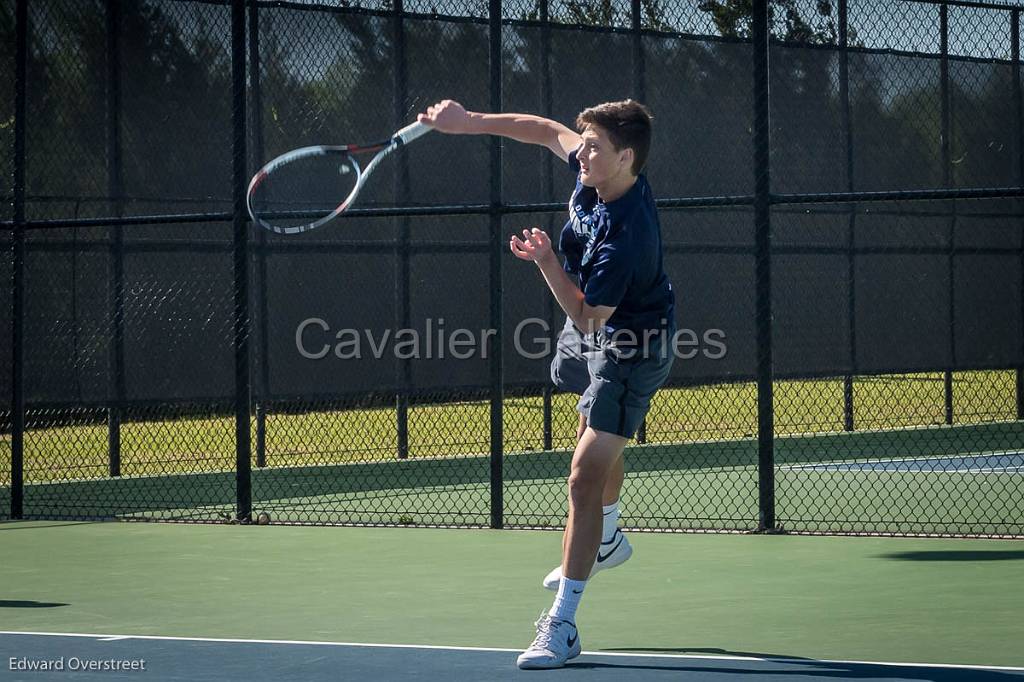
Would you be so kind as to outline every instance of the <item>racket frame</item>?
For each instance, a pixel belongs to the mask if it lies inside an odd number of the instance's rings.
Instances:
[[[246,198],[248,212],[253,222],[274,233],[288,235],[297,234],[315,229],[329,222],[351,207],[370,174],[384,158],[401,146],[409,143],[433,129],[422,123],[415,122],[398,131],[388,139],[380,142],[361,145],[318,145],[299,148],[279,155],[263,166],[252,178],[247,189]],[[346,198],[331,212],[311,222],[288,227],[272,224],[260,217],[253,205],[255,191],[275,170],[285,165],[302,159],[326,155],[337,155],[345,158],[356,174],[355,185]],[[364,170],[360,166],[355,154],[367,154],[377,152]]]

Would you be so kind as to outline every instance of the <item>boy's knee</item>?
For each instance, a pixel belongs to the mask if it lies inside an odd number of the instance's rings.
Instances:
[[[574,506],[586,505],[592,503],[595,499],[600,500],[604,485],[604,476],[599,475],[600,472],[594,471],[590,468],[584,467],[578,467],[573,469],[568,479],[569,497]]]

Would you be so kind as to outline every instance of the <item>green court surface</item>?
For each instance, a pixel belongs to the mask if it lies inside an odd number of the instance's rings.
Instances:
[[[532,622],[552,600],[539,581],[560,555],[560,533],[535,531],[117,523],[8,522],[0,524],[1,631],[12,631],[349,642],[514,648],[526,646],[532,637]],[[601,573],[589,583],[577,618],[587,651],[643,651],[667,653],[728,653],[789,658],[1024,666],[1024,592],[1020,588],[1024,541],[632,533],[636,555],[623,567]]]

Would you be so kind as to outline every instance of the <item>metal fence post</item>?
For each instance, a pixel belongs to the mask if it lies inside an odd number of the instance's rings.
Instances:
[[[844,404],[844,431],[853,431],[856,427],[854,397],[854,379],[857,363],[856,328],[856,222],[857,204],[849,203],[847,256],[848,264],[848,300],[849,360],[850,371],[844,378],[843,386]],[[841,126],[843,130],[846,158],[847,191],[854,191],[854,175],[852,117],[849,87],[848,16],[848,0],[839,0],[838,7],[839,33],[839,82],[841,106]]]
[[[1024,99],[1022,93],[1020,58],[1020,10],[1016,9],[1011,12],[1011,24],[1013,93],[1015,112],[1015,130],[1017,159],[1018,185],[1024,187]],[[1016,369],[1016,412],[1018,420],[1024,420],[1024,364]],[[1020,255],[1021,281],[1020,293],[1021,301],[1021,320],[1024,325],[1024,235],[1022,235],[1021,251]],[[1024,334],[1021,334],[1021,362],[1024,363]]]
[[[502,317],[502,259],[505,245],[502,230],[502,187],[501,178],[502,146],[499,136],[492,136],[490,140],[490,272],[490,324],[495,333],[490,344],[490,493],[491,528],[503,528],[503,340]],[[502,34],[501,30],[502,0],[489,0],[489,45],[490,111],[499,112],[502,106]]]
[[[411,276],[410,223],[407,217],[398,218],[398,238],[396,244],[396,319],[397,329],[409,329],[411,324]],[[403,0],[395,0],[393,20],[394,43],[394,108],[396,129],[405,125],[407,90],[407,72]],[[396,397],[397,455],[398,459],[406,459],[409,454],[409,394],[412,383],[412,360],[403,356],[398,360],[397,379],[398,388]],[[408,197],[410,178],[407,156],[399,154],[395,183],[395,197]]]
[[[246,97],[246,0],[233,0],[231,18],[232,78],[233,176],[233,245],[234,291],[233,340],[235,375],[236,494],[236,515],[240,521],[250,520],[252,506],[251,483],[250,393],[251,395],[249,334],[250,328],[249,297],[249,255],[248,222],[245,200],[247,182]]]
[[[10,515],[13,520],[23,518],[24,491],[23,448],[25,421],[23,361],[24,341],[24,322],[25,198],[27,42],[28,32],[27,0],[17,0],[15,10],[16,15],[14,144],[13,175],[13,219],[12,326],[12,378],[11,412],[12,426],[11,457],[11,503]]]
[[[539,0],[539,10],[541,26],[541,65],[540,92],[542,115],[550,118],[553,114],[553,96],[551,70],[551,32],[548,0]],[[553,448],[553,401],[554,385],[549,381],[545,381],[543,392],[543,449],[547,451]],[[543,151],[543,160],[541,168],[544,201],[552,200],[554,194],[553,163],[552,155]],[[558,336],[559,326],[556,321],[556,310],[553,296],[544,296],[545,318],[549,327],[548,332],[553,348]],[[559,237],[557,215],[549,215],[548,226],[552,236],[552,241],[556,243]]]
[[[754,210],[755,226],[758,425],[759,511],[758,530],[770,531],[775,529],[773,372],[772,361],[771,202],[770,187],[770,93],[768,0],[754,0],[753,29],[754,143],[755,197]]]
[[[641,0],[631,0],[631,10],[633,89],[634,97],[637,101],[644,102],[646,95],[645,80],[646,76],[645,59],[642,38],[642,15]],[[636,442],[641,445],[647,442],[647,422],[645,416],[638,429],[636,436]]]
[[[948,31],[948,5],[944,2],[940,7],[940,35],[941,145],[941,160],[943,171],[943,188],[952,189],[951,140],[951,106],[949,82]],[[950,350],[950,366],[956,367],[955,316],[955,247],[957,202],[954,198],[951,202],[953,214],[949,223],[948,266],[949,280],[948,297],[950,328],[949,344]],[[953,397],[953,372],[948,368],[944,373],[944,411],[946,424],[952,424],[954,420]]]
[[[642,102],[646,99],[645,77],[646,79],[645,56],[642,38],[642,13],[641,0],[631,0],[631,27],[632,49],[633,95],[636,100]]]
[[[121,476],[121,428],[122,406],[125,399],[124,352],[124,268],[123,227],[118,225],[112,227],[111,260],[111,278],[108,291],[108,307],[110,318],[111,342],[109,371],[108,442],[109,476],[116,477]],[[123,172],[121,126],[121,71],[120,44],[121,0],[108,0],[106,7],[106,68],[107,180],[108,192],[117,218],[123,217]]]
[[[261,468],[266,467],[266,431],[267,405],[269,390],[268,321],[267,244],[267,230],[257,229],[256,234],[257,257],[256,261],[258,286],[256,303],[258,307],[258,362],[259,380],[256,384],[255,397],[256,441],[256,467]],[[259,8],[254,1],[248,6],[249,73],[252,100],[250,130],[254,171],[263,163],[262,89],[261,84],[259,29]]]

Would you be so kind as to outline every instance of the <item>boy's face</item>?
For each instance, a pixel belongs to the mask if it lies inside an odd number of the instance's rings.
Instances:
[[[592,124],[587,126],[581,135],[583,143],[577,155],[581,168],[581,183],[589,187],[601,187],[618,178],[627,176],[631,177],[632,151],[628,149],[616,150],[604,129]]]

